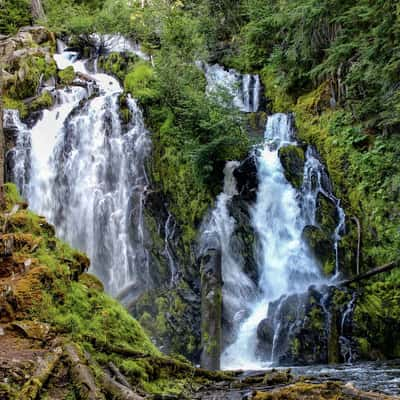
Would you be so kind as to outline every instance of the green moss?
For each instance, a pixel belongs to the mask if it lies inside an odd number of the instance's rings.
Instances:
[[[291,349],[294,356],[294,357],[298,357],[300,354],[301,348],[301,344],[299,339],[295,337],[291,343]]]
[[[17,188],[15,184],[9,183],[5,183],[4,187],[6,203],[7,208],[9,211],[12,207],[12,206],[21,202],[22,202],[22,199]]]
[[[311,325],[312,329],[318,331],[322,331],[324,327],[324,316],[320,308],[318,307],[313,307],[308,315],[311,321]]]
[[[65,85],[70,85],[73,81],[75,77],[75,72],[73,67],[71,65],[63,70],[60,70],[58,73],[59,78],[61,83]]]
[[[5,109],[15,109],[19,111],[19,114],[22,119],[27,117],[28,115],[28,109],[27,107],[22,101],[13,99],[6,96],[4,96],[3,99],[3,104]]]

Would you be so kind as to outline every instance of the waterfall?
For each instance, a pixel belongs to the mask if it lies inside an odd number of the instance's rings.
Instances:
[[[214,93],[219,89],[225,90],[233,99],[233,105],[243,112],[257,112],[260,106],[261,86],[260,80],[258,75],[252,75],[248,74],[242,75],[232,69],[227,71],[221,66],[217,64],[213,65],[209,65],[204,63],[197,63],[204,70],[207,82],[207,93]]]
[[[224,369],[240,368],[247,369],[259,368],[273,360],[278,351],[280,335],[288,335],[289,333],[281,332],[281,309],[288,297],[296,294],[295,301],[300,308],[302,302],[302,295],[312,284],[319,288],[330,281],[322,276],[320,265],[315,259],[303,238],[303,229],[310,224],[315,225],[317,197],[320,192],[325,193],[340,208],[340,202],[331,195],[324,178],[326,174],[322,165],[310,147],[307,152],[304,173],[304,184],[299,192],[286,180],[278,153],[280,148],[287,145],[297,145],[295,137],[292,116],[279,113],[269,117],[266,125],[264,146],[257,150],[257,164],[259,185],[256,201],[251,210],[252,223],[257,237],[258,290],[247,307],[252,312],[242,323],[237,332],[235,341],[225,349],[221,357],[221,362]],[[272,321],[273,331],[271,359],[266,360],[259,356],[257,350],[257,329],[261,321],[267,317],[270,302],[277,303]],[[336,246],[344,223],[344,213],[341,209],[340,222],[335,232]]]
[[[86,67],[86,61],[80,59],[78,54],[72,51],[65,51],[54,56],[59,68],[63,69],[71,65],[85,80],[84,85],[67,87],[52,92],[57,102],[52,109],[43,111],[42,117],[30,130],[22,124],[16,128],[18,132],[16,146],[11,156],[14,160],[13,179],[34,211],[45,216],[56,228],[57,235],[73,246],[87,253],[91,260],[91,271],[101,279],[109,293],[127,302],[151,284],[149,273],[149,256],[146,246],[147,236],[144,224],[143,204],[148,184],[145,168],[145,161],[151,150],[149,132],[145,129],[142,114],[135,100],[128,97],[126,103],[131,117],[129,123],[125,124],[121,122],[119,99],[122,89],[118,81],[109,75],[89,72]],[[15,114],[7,111],[5,122]],[[59,49],[63,50],[65,46],[59,42]]]

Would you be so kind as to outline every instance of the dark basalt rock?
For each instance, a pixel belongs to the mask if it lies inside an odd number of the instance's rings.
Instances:
[[[314,255],[322,264],[324,273],[328,275],[334,272],[335,268],[335,264],[334,243],[331,232],[327,232],[320,228],[315,226],[307,225],[303,230],[302,237],[312,251]]]
[[[237,257],[241,258],[244,271],[254,282],[258,282],[258,275],[257,264],[255,258],[255,233],[252,227],[250,219],[249,206],[242,196],[233,196],[232,200],[229,206],[230,215],[235,219],[236,223],[234,231],[231,238],[232,242],[231,246],[237,254]]]
[[[284,169],[285,176],[289,183],[297,189],[301,188],[303,181],[305,158],[304,150],[301,147],[293,145],[289,145],[283,147],[279,149],[278,155],[280,159],[282,165]]]
[[[254,202],[256,199],[258,185],[257,164],[255,155],[250,155],[240,164],[238,168],[235,169],[233,174],[237,182],[237,188],[240,195],[243,200],[250,202]]]
[[[257,342],[258,353],[264,360],[270,360],[273,356],[273,362],[282,365],[300,365],[326,363],[336,363],[348,360],[350,353],[353,361],[358,358],[357,345],[353,339],[353,314],[354,304],[351,294],[345,289],[340,289],[333,286],[320,288],[310,287],[306,293],[285,296],[269,304],[267,318],[261,321],[257,330]]]

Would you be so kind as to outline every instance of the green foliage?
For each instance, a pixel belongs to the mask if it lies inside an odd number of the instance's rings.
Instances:
[[[261,69],[267,64],[276,70],[281,85],[288,94],[297,95],[306,92],[322,82],[329,81],[331,90],[336,102],[351,109],[353,119],[364,121],[365,125],[381,129],[396,129],[400,121],[399,113],[393,112],[398,109],[400,97],[396,72],[400,65],[398,54],[400,38],[399,5],[392,2],[361,0],[355,1],[338,0],[332,1],[298,0],[290,2],[279,0],[251,0],[245,3],[249,22],[242,27],[242,58],[244,67],[248,69]]]
[[[111,74],[117,77],[121,81],[123,81],[128,72],[132,70],[133,67],[138,60],[138,56],[130,53],[116,53],[112,52],[112,53],[105,55],[99,56],[99,67],[106,72]]]
[[[395,358],[400,356],[400,346],[398,345],[400,338],[400,328],[399,324],[400,312],[400,275],[397,271],[387,277],[385,281],[371,283],[367,286],[358,300],[355,309],[354,318],[356,329],[355,335],[358,339],[362,355],[366,358],[386,357]]]
[[[71,65],[63,70],[60,70],[58,73],[59,78],[61,83],[65,85],[70,85],[74,79],[75,77],[75,72],[73,67]]]
[[[36,98],[29,106],[30,111],[35,111],[46,108],[50,108],[53,104],[54,100],[52,96],[49,91],[45,90],[46,91],[43,91],[41,95]]]
[[[89,1],[67,0],[45,0],[43,2],[47,20],[46,22],[51,30],[61,33],[86,34],[95,32],[100,33],[129,33],[131,8],[132,7],[126,0],[93,0]]]
[[[3,102],[4,108],[9,109],[15,109],[19,111],[20,118],[24,118],[28,116],[28,109],[24,103],[22,101],[13,99],[5,96],[2,98]]]
[[[154,87],[155,78],[154,77],[154,71],[148,63],[143,61],[137,63],[133,68],[125,77],[124,81],[124,85],[125,91],[130,93],[144,105],[148,103],[157,99],[158,95],[157,91]]]
[[[8,35],[9,34],[15,34],[20,27],[29,25],[32,23],[30,7],[30,1],[26,0],[3,0],[0,4],[0,33]]]

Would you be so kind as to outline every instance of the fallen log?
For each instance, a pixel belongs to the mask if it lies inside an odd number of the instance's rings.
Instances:
[[[338,286],[347,286],[353,283],[356,283],[361,281],[367,279],[384,272],[388,272],[392,270],[400,265],[400,260],[398,260],[373,269],[365,273],[359,275],[350,279],[339,282]]]
[[[58,363],[62,354],[62,347],[57,347],[46,354],[44,358],[40,358],[37,363],[36,369],[33,375],[24,385],[18,397],[19,400],[34,400],[38,398],[41,390],[48,380],[53,371]]]

